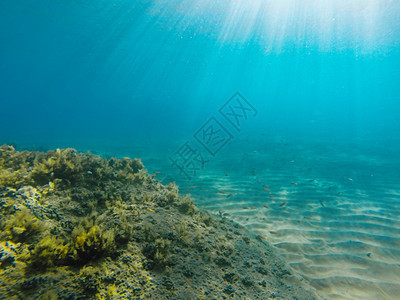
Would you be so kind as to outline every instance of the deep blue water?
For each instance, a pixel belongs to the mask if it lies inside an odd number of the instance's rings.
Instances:
[[[167,182],[170,175],[179,183],[183,192],[190,192],[204,208],[228,213],[235,220],[267,235],[272,243],[279,248],[294,268],[323,293],[333,299],[367,299],[366,293],[377,299],[389,299],[398,294],[400,275],[400,222],[400,85],[400,2],[387,0],[319,0],[157,1],[118,0],[114,1],[32,1],[0,1],[0,144],[11,143],[22,149],[40,149],[71,147],[108,156],[141,156],[150,172],[162,172],[156,177]],[[206,162],[195,175],[190,169],[191,182],[171,163],[186,141],[202,154]],[[235,110],[239,117],[229,119],[224,108],[237,109],[239,102],[248,110]],[[206,128],[226,133],[211,143]],[[341,255],[343,268],[336,269],[336,255]],[[257,212],[239,210],[244,206],[256,206]],[[351,250],[359,242],[364,252]],[[206,127],[211,116],[215,127]],[[365,251],[373,254],[373,259],[365,258]],[[307,260],[300,260],[297,253],[303,253]],[[364,262],[354,268],[354,260]]]
[[[399,140],[400,84],[400,4],[395,1],[309,1],[256,1],[249,3],[245,1],[138,1],[38,1],[3,1],[0,5],[0,26],[1,142],[42,139],[67,138],[73,143],[76,138],[112,140],[116,138],[159,137],[189,136],[225,102],[234,92],[239,91],[258,109],[258,116],[248,125],[247,136],[259,131],[272,136],[293,136],[304,139],[334,138],[344,140],[359,138],[374,140]]]

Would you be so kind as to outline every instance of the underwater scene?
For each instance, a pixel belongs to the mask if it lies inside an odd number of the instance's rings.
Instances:
[[[39,1],[13,0],[0,3],[0,299],[400,299],[400,2],[393,0],[231,0],[197,1],[191,0]]]

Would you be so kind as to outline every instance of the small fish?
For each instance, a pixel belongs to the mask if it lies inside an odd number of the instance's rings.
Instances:
[[[353,181],[353,179],[352,178],[348,178],[349,181]]]
[[[161,173],[159,171],[155,171],[154,174],[156,175]]]
[[[233,192],[232,194],[231,192],[230,194],[225,197],[228,198],[234,196]]]
[[[253,206],[251,207],[249,208],[254,210],[255,209],[257,209],[257,207]]]
[[[319,201],[322,207],[325,207],[325,204],[323,200],[321,200]]]
[[[271,234],[279,234],[279,232],[275,231],[270,231]]]
[[[371,257],[372,253],[367,253],[366,255],[367,257]]]
[[[264,236],[259,234],[260,235],[257,235],[258,238],[262,240],[267,240],[267,237]]]
[[[269,209],[271,208],[267,205],[265,205],[262,207]]]
[[[196,186],[192,186],[188,188],[188,192],[189,191],[196,188]]]
[[[246,210],[250,208],[246,206],[244,206],[243,209],[247,209]]]
[[[285,207],[286,206],[288,202],[283,202],[285,203],[281,203],[280,206],[281,207]]]
[[[272,195],[268,196],[271,198],[275,198],[276,197]]]
[[[298,183],[297,182],[293,182],[290,184],[294,185],[298,185]]]
[[[220,194],[227,194],[227,193],[221,190],[217,192]]]
[[[228,177],[230,175],[228,173],[224,175]]]
[[[153,209],[147,208],[147,211],[151,212],[155,212]]]
[[[264,188],[269,188],[269,186],[267,185],[263,185]]]
[[[263,188],[264,191],[270,191],[270,189],[268,188]]]

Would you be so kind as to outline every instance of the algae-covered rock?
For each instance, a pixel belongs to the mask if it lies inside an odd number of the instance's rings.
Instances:
[[[45,152],[18,152],[13,147],[5,145],[0,147],[0,299],[201,299],[229,297],[239,299],[266,299],[278,291],[287,298],[314,299],[319,298],[312,289],[301,283],[287,268],[272,252],[267,244],[248,235],[244,229],[220,217],[215,217],[197,207],[189,196],[180,195],[177,186],[173,183],[164,186],[148,173],[139,159],[121,158],[107,159],[87,153],[83,154],[71,149],[61,149]]]

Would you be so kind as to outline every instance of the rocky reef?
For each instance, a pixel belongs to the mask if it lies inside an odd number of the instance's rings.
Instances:
[[[279,259],[267,242],[253,236],[239,225],[219,216],[213,216],[197,207],[190,196],[180,195],[175,184],[162,185],[154,176],[148,173],[139,159],[107,159],[96,155],[79,153],[72,149],[43,152],[16,151],[12,146],[0,146],[0,299],[245,299],[320,299],[315,291],[293,273],[289,267]]]

